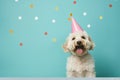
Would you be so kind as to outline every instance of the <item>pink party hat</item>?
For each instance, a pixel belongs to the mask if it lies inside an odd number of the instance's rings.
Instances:
[[[73,17],[72,18],[72,33],[80,31],[84,31],[83,30]]]

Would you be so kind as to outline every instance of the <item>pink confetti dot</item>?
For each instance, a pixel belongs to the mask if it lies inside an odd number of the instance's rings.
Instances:
[[[23,43],[21,42],[18,44],[21,46],[23,46]]]
[[[48,35],[48,32],[44,32],[44,35]]]
[[[109,7],[112,8],[112,4],[109,4]]]
[[[73,0],[73,4],[76,4],[78,2],[74,1]]]

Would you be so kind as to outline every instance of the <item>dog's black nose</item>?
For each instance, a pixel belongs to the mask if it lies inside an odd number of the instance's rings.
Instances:
[[[80,45],[81,45],[82,42],[81,41],[77,41],[77,44]]]

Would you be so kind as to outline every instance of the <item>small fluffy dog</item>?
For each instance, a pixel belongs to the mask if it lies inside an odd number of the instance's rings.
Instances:
[[[94,67],[95,69],[94,61],[92,57],[88,52],[88,50],[92,50],[94,48],[94,44],[90,37],[91,36],[88,36],[87,32],[83,31],[79,31],[77,32],[71,33],[67,39],[68,40],[64,43],[63,47],[65,52],[69,52],[72,54],[70,55],[72,56],[68,57],[67,62],[67,77],[95,77],[96,75],[95,71]]]

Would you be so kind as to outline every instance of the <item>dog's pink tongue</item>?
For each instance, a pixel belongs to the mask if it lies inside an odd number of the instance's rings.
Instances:
[[[78,54],[82,54],[83,52],[83,50],[81,49],[77,49],[76,53]]]

